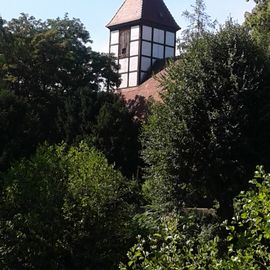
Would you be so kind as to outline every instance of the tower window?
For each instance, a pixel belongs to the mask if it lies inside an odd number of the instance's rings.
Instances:
[[[124,58],[129,57],[129,53],[130,39],[130,29],[120,30],[119,41],[119,58]]]

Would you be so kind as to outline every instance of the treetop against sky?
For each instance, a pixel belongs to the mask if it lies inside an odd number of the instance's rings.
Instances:
[[[1,1],[0,16],[7,20],[18,17],[20,13],[26,13],[40,19],[63,17],[65,13],[68,13],[70,17],[80,18],[85,25],[87,30],[89,31],[94,42],[92,46],[95,51],[107,52],[109,47],[108,43],[109,33],[105,26],[113,16],[124,0],[92,0],[88,1],[84,0],[79,0],[75,1],[71,0],[49,0],[45,1],[27,0],[23,1],[19,0],[11,0],[7,1]],[[221,24],[229,17],[231,17],[240,23],[244,21],[244,15],[246,11],[250,11],[254,5],[252,1],[248,2],[244,0],[205,0],[208,14],[214,19],[217,19]],[[183,29],[187,24],[181,15],[183,11],[187,9],[190,10],[190,6],[194,4],[195,0],[164,0],[169,9],[177,22]]]

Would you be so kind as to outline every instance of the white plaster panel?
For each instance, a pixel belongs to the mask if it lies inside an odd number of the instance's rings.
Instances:
[[[119,60],[120,68],[119,72],[122,73],[128,72],[128,58],[124,58]]]
[[[152,41],[152,27],[147,26],[143,26],[143,31],[142,38],[145,40]]]
[[[138,74],[137,72],[131,72],[133,73],[129,73],[129,87],[132,87],[137,86],[137,82]]]
[[[119,30],[115,31],[112,31],[111,34],[111,44],[118,44],[119,42]]]
[[[166,45],[174,46],[175,44],[175,33],[170,32],[166,32]]]
[[[131,40],[138,40],[140,37],[140,26],[135,26],[131,27]]]
[[[126,74],[122,74],[121,77],[121,83],[119,88],[126,88],[127,86],[128,76],[127,72]]]
[[[129,66],[130,64],[129,70],[132,71],[137,71],[138,67],[138,57],[131,57],[130,60]]]
[[[152,44],[152,43],[144,41],[142,43],[142,55],[151,56]]]
[[[164,46],[162,45],[154,44],[153,47],[153,57],[161,59],[164,57]]]
[[[166,47],[165,50],[165,58],[174,57],[174,48],[170,47]]]
[[[137,55],[139,54],[139,41],[134,41],[130,43],[130,56]]]
[[[118,45],[113,45],[112,47],[111,45],[110,52],[112,55],[113,53],[115,57],[118,57],[118,47],[119,49]]]
[[[154,42],[163,43],[164,43],[164,31],[159,29],[154,28]]]
[[[141,70],[144,71],[148,71],[151,66],[151,58],[143,57],[141,59]]]

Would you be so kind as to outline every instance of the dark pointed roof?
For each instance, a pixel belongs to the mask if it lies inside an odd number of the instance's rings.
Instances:
[[[113,29],[122,25],[132,24],[137,23],[142,23],[154,25],[159,26],[163,26],[175,31],[179,30],[180,28],[176,22],[165,4],[162,0],[125,0],[124,2],[107,26],[109,29]]]

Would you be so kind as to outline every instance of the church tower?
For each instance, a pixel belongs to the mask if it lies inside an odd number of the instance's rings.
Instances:
[[[144,82],[156,61],[160,59],[170,58],[175,56],[176,38],[176,33],[180,28],[170,13],[163,0],[125,0],[124,2],[107,26],[110,31],[110,53],[114,54],[120,66],[120,71],[122,82],[119,89],[135,87]]]

